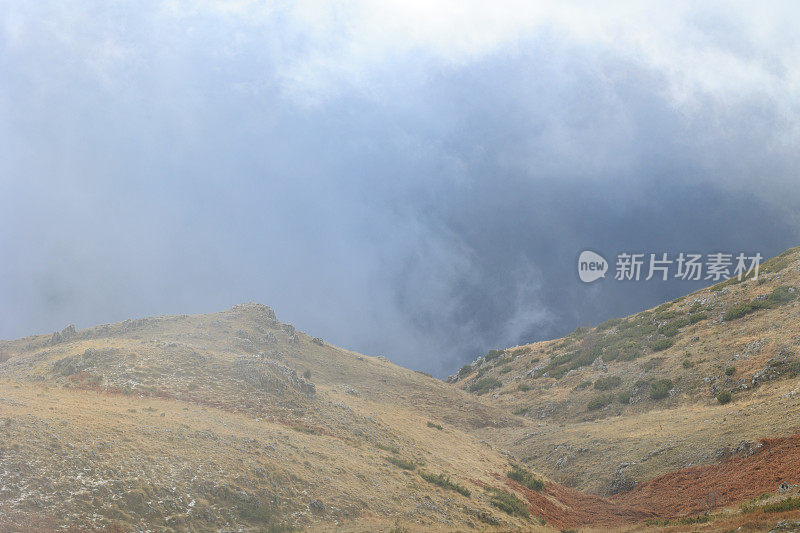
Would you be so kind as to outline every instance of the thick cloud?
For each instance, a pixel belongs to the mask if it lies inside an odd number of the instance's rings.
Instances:
[[[153,314],[210,312],[250,299],[274,306],[280,318],[332,342],[442,375],[489,348],[564,334],[577,326],[636,311],[697,288],[687,281],[580,284],[574,270],[578,252],[590,247],[613,259],[618,252],[743,251],[773,255],[798,242],[797,42],[789,26],[791,4],[770,13],[712,9],[609,6],[599,11],[503,4],[486,11],[477,4],[332,4],[328,7],[241,2],[72,4],[0,3],[0,199],[0,338],[58,329],[71,321],[83,326]]]

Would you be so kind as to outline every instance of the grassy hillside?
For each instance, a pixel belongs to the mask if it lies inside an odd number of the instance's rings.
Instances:
[[[524,426],[493,433],[495,441],[555,479],[579,489],[610,495],[677,468],[713,462],[732,453],[747,453],[759,438],[794,433],[800,426],[795,415],[800,409],[800,357],[800,303],[800,252],[796,247],[765,263],[758,280],[731,280],[625,318],[611,320],[592,328],[580,328],[565,338],[490,352],[450,379],[455,385],[525,420]]]
[[[156,317],[0,342],[0,531],[140,531],[284,531],[288,530],[365,531],[561,530],[566,529],[763,530],[800,515],[800,432],[800,303],[800,250],[792,249],[765,264],[759,280],[729,281],[632,316],[577,330],[561,339],[493,351],[463,369],[446,383],[387,361],[338,348],[278,321],[269,307],[247,303],[210,315]]]
[[[521,525],[531,519],[499,510],[483,487],[502,487],[496,476],[508,470],[508,458],[468,434],[468,430],[516,425],[519,421],[429,376],[397,367],[386,360],[364,356],[334,347],[279,322],[267,306],[246,304],[212,315],[149,318],[77,331],[70,327],[58,333],[2,343],[5,363],[0,364],[0,473],[0,524],[27,524],[43,528],[67,526],[175,529],[324,527],[357,523],[356,528],[390,529],[395,522],[431,526]]]

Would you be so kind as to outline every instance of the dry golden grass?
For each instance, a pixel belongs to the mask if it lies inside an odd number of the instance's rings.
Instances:
[[[390,530],[397,524],[410,530],[447,530],[495,526],[501,528],[529,527],[530,521],[506,515],[490,505],[481,485],[500,485],[495,476],[508,468],[508,458],[466,431],[480,426],[518,424],[514,418],[428,376],[386,362],[320,343],[275,321],[262,306],[238,306],[230,311],[198,317],[167,317],[79,332],[66,340],[33,337],[4,344],[3,349],[13,357],[0,367],[0,471],[7,472],[0,495],[0,524],[45,528],[58,527],[188,530],[255,528],[349,529]],[[446,475],[470,490],[470,497],[430,484],[418,475],[421,470]],[[402,469],[387,460],[390,456],[414,463],[413,470]],[[242,336],[257,340],[243,343]],[[427,426],[432,421],[443,429]]]

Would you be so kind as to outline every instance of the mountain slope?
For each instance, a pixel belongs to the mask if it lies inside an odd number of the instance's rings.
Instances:
[[[183,529],[323,526],[354,523],[390,526],[394,521],[467,527],[482,523],[516,525],[526,521],[493,508],[481,485],[501,486],[494,475],[507,469],[508,459],[464,431],[483,427],[500,427],[520,423],[512,417],[428,376],[397,367],[387,361],[335,348],[277,321],[269,307],[249,303],[218,314],[140,319],[78,331],[71,327],[52,335],[31,337],[1,344],[5,362],[0,365],[0,425],[3,437],[0,453],[0,524],[26,524],[44,528],[61,526]],[[470,497],[429,483],[421,474],[444,475],[470,492]]]
[[[800,358],[800,308],[796,297],[800,288],[800,252],[795,248],[764,264],[759,279],[731,280],[626,318],[610,321],[593,328],[580,328],[565,338],[490,352],[449,380],[454,384],[525,420],[525,425],[494,432],[476,431],[493,437],[495,442],[552,478],[575,488],[610,495],[671,471],[692,465],[713,463],[732,454],[750,454],[761,438],[793,434],[800,426],[796,415],[800,410]]]
[[[765,264],[760,280],[728,281],[633,316],[578,330],[565,338],[489,352],[445,383],[394,364],[332,346],[278,321],[270,307],[247,303],[213,315],[155,317],[0,342],[0,531],[37,530],[173,531],[306,529],[328,531],[541,530],[580,528],[642,529],[648,524],[671,530],[762,530],[785,518],[798,519],[800,500],[784,499],[800,485],[799,317],[800,251],[794,248]]]

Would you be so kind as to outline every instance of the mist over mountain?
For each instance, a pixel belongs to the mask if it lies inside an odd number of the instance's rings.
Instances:
[[[588,247],[612,256],[619,252],[746,251],[772,256],[798,242],[797,92],[792,89],[798,43],[781,30],[790,18],[782,10],[717,14],[688,4],[647,14],[619,5],[578,12],[554,5],[532,14],[511,3],[486,16],[477,4],[464,4],[456,25],[448,7],[351,4],[337,7],[224,5],[176,2],[168,6],[127,2],[95,6],[2,3],[0,7],[0,141],[4,147],[0,163],[0,338],[164,313],[209,312],[251,299],[273,306],[281,319],[344,346],[443,376],[490,348],[555,337],[584,325],[640,310],[698,287],[684,282],[580,284],[574,271],[577,254]]]

